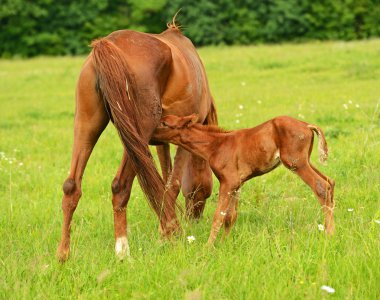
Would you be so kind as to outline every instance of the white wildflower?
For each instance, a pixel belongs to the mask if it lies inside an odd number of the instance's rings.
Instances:
[[[298,116],[299,118],[304,119],[306,117],[302,114],[298,114]]]
[[[352,208],[348,208],[347,211],[349,212],[353,212],[355,210]]]
[[[326,285],[322,285],[321,288],[321,290],[323,290],[330,294],[335,293],[335,289],[331,287]]]
[[[222,216],[226,216],[226,212],[221,211],[220,213]]]
[[[242,81],[241,84],[241,86],[245,86],[246,84],[246,82]]]
[[[318,230],[322,231],[326,230],[325,229],[323,224],[318,224]]]
[[[352,100],[349,100],[348,103],[351,104],[353,103]]]
[[[240,123],[240,120],[237,120],[234,122],[239,123]]]
[[[19,166],[23,166],[23,162],[21,162],[20,161]]]
[[[355,107],[358,108],[361,106],[358,104],[356,104]]]
[[[244,109],[244,106],[243,105],[239,105],[239,109],[242,109],[240,110]]]
[[[380,220],[374,220],[375,223],[380,224]]]
[[[257,103],[260,104],[263,102],[261,100],[257,100]]]
[[[347,111],[348,107],[348,106],[345,102],[343,105],[344,109],[346,109]]]
[[[49,268],[49,264],[45,264],[41,266],[42,271],[44,271],[48,269]]]
[[[194,236],[189,236],[188,235],[187,240],[190,245],[192,243],[196,240]]]

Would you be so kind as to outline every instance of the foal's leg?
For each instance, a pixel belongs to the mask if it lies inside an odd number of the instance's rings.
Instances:
[[[333,215],[334,203],[333,196],[334,184],[333,180],[330,179],[319,171],[317,172],[311,167],[309,163],[305,163],[305,164],[299,167],[294,171],[298,174],[305,183],[308,184],[318,199],[323,209],[325,216],[325,223],[326,233],[333,234],[335,230],[334,219]]]
[[[332,200],[334,197],[334,191],[335,185],[335,181],[322,173],[315,167],[310,163],[311,168],[320,176],[326,181],[330,184],[331,188],[331,194]]]
[[[112,199],[114,218],[115,242],[115,252],[117,257],[121,260],[126,256],[130,256],[130,252],[129,247],[127,236],[127,228],[126,209],[130,196],[133,181],[136,174],[133,170],[132,166],[128,158],[126,151],[124,151],[122,161],[120,165],[116,175],[112,183],[112,193],[113,195]]]
[[[230,209],[235,207],[234,205],[230,205],[233,197],[233,193],[237,190],[236,186],[233,186],[227,183],[222,183],[221,181],[219,192],[219,198],[216,210],[214,216],[211,230],[209,238],[207,243],[209,246],[213,245],[222,226],[226,220],[226,216],[230,213]]]
[[[232,228],[236,221],[237,217],[237,210],[240,193],[240,190],[235,190],[234,192],[233,190],[231,197],[230,206],[227,212],[224,223],[225,230],[224,233],[223,238],[226,238],[229,234]]]
[[[182,181],[182,190],[186,200],[186,205],[187,215],[192,218],[196,219],[200,218],[203,212],[207,198],[211,195],[213,182],[212,181],[212,173],[210,168],[208,162],[199,157],[195,155],[191,155],[190,159],[188,160],[183,174]]]
[[[57,252],[57,256],[60,261],[64,261],[68,259],[70,248],[70,225],[72,217],[81,196],[81,183],[83,174],[89,157],[100,135],[106,126],[109,120],[108,116],[105,111],[103,102],[99,98],[95,90],[95,82],[94,75],[89,68],[85,68],[82,72],[78,82],[77,93],[76,111],[74,125],[74,141],[71,164],[69,175],[63,185],[63,189],[64,195],[62,200],[63,220],[61,239]]]
[[[161,168],[163,178],[165,183],[167,182],[169,177],[172,172],[172,164],[170,154],[170,148],[169,144],[163,144],[165,145],[160,145],[156,146],[156,148]]]

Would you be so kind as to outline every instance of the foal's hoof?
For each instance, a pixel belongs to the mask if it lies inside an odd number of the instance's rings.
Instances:
[[[215,244],[212,240],[212,242],[208,241],[205,245],[205,248],[208,250],[212,250],[216,249]]]
[[[56,254],[56,256],[59,262],[64,263],[69,258],[69,254],[70,250],[68,249],[63,249],[60,247],[58,247]]]
[[[124,236],[116,239],[115,248],[115,253],[118,260],[123,261],[125,258],[126,257],[130,258],[130,250],[128,240],[126,236]]]
[[[334,226],[330,228],[326,228],[325,233],[329,236],[330,236],[334,235],[335,231],[335,227]]]

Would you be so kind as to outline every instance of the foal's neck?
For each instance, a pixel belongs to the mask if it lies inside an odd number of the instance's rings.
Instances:
[[[227,132],[224,132],[223,130],[216,127],[212,127],[201,125],[195,125],[182,132],[181,133],[181,144],[184,148],[205,159],[208,161],[213,154],[215,149],[219,148],[227,136]]]

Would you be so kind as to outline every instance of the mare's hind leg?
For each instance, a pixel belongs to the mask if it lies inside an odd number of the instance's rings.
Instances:
[[[182,178],[182,191],[185,197],[186,201],[186,210],[188,216],[195,219],[199,219],[202,215],[205,206],[206,200],[212,193],[212,173],[208,162],[201,158],[195,155],[191,155],[187,161],[184,170]]]
[[[136,174],[133,170],[132,166],[129,161],[126,151],[124,151],[122,161],[120,165],[116,175],[112,183],[112,193],[113,195],[112,200],[114,216],[115,244],[115,252],[117,257],[121,260],[127,255],[128,256],[130,255],[129,246],[127,236],[127,226],[126,209],[130,196],[133,181]]]
[[[63,189],[64,195],[62,200],[63,220],[61,239],[57,252],[57,256],[60,261],[66,261],[69,255],[70,241],[70,225],[72,217],[81,196],[81,183],[83,174],[90,155],[100,135],[108,123],[109,119],[105,111],[104,106],[95,91],[95,79],[91,69],[85,67],[80,76],[77,89],[77,94],[76,111],[74,125],[74,141],[71,164],[69,175],[63,185]]]
[[[326,233],[330,234],[334,233],[335,229],[333,213],[334,205],[333,195],[334,185],[334,181],[323,174],[319,171],[315,171],[315,167],[311,166],[308,161],[301,162],[300,160],[295,166],[294,162],[290,162],[284,155],[281,155],[281,159],[285,166],[293,171],[300,176],[303,181],[310,187],[316,196],[322,207],[325,215],[325,223]]]

